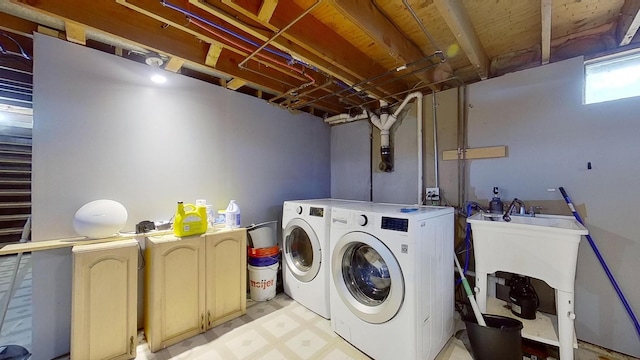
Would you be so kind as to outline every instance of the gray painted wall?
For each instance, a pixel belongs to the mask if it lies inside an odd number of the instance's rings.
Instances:
[[[367,201],[371,201],[371,176],[370,161],[371,143],[370,141],[372,124],[365,120],[353,122],[334,126],[331,127],[331,198]]]
[[[137,221],[167,219],[173,216],[177,201],[193,202],[198,198],[206,199],[218,208],[224,208],[230,199],[236,199],[241,209],[243,225],[281,218],[282,201],[290,199],[330,197],[330,128],[320,119],[304,113],[295,115],[268,104],[264,101],[179,75],[167,73],[168,82],[162,86],[152,84],[149,79],[150,67],[46,36],[35,34],[33,161],[33,241],[77,236],[72,226],[73,215],[78,208],[89,201],[104,198],[120,201],[128,209],[129,219],[123,231],[132,231]],[[69,351],[71,272],[71,252],[67,249],[34,253],[33,284],[33,359],[49,359]]]
[[[508,145],[508,157],[469,161],[467,196],[471,199],[488,199],[493,185],[501,188],[503,201],[510,201],[513,197],[549,203],[553,200],[564,203],[560,193],[546,191],[563,186],[579,209],[591,234],[636,313],[640,313],[640,289],[637,278],[640,270],[640,233],[637,226],[640,170],[640,144],[637,139],[640,132],[640,98],[634,98],[589,105],[582,105],[583,63],[581,57],[511,74],[470,85],[469,92],[468,142],[470,147]],[[632,324],[587,241],[584,237],[579,250],[576,284],[576,331],[579,339],[624,353],[640,357],[640,341]],[[543,209],[542,212],[556,213],[557,209]],[[592,162],[593,170],[587,170],[587,162]]]
[[[332,159],[332,196],[338,198],[350,198],[369,201],[369,182],[361,180],[371,178],[373,182],[373,201],[394,203],[413,204],[418,203],[418,171],[417,107],[414,99],[399,116],[399,120],[393,127],[391,133],[395,167],[394,172],[386,173],[377,169],[380,159],[380,131],[369,122],[361,121],[332,126]],[[458,109],[456,105],[458,95],[457,88],[436,94],[436,111],[438,134],[438,158],[442,158],[442,150],[457,149]],[[433,96],[424,96],[423,101],[423,135],[422,139],[423,155],[423,188],[436,186],[433,129]],[[444,197],[442,204],[456,205],[458,196],[458,163],[454,161],[439,161],[439,186]],[[372,130],[371,145],[368,137]],[[370,165],[367,158],[371,159]]]
[[[416,101],[414,99],[400,114],[391,129],[390,140],[392,147],[394,162],[394,170],[390,172],[380,171],[378,166],[381,160],[380,147],[381,139],[379,130],[374,126],[373,134],[372,161],[373,173],[372,177],[373,185],[373,201],[383,203],[418,204],[418,153]]]

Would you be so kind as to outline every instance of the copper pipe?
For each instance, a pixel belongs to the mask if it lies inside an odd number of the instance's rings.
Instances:
[[[270,43],[287,30],[301,19],[308,14],[318,6],[323,0],[317,0],[316,3],[311,6],[295,19],[286,26],[277,32],[274,36],[269,39],[257,49],[248,56],[241,62],[240,62],[238,66],[241,67],[250,59],[263,49]]]
[[[384,77],[395,73],[399,71],[402,71],[408,67],[416,65],[420,63],[431,59],[435,57],[440,57],[442,60],[442,52],[435,52],[434,54],[430,55],[418,60],[400,67],[388,71],[368,79],[363,80],[351,86],[334,93],[325,95],[310,102],[305,103],[301,106],[293,108],[298,109],[303,106],[326,98],[332,96],[336,96],[350,90],[355,89],[355,88],[368,83],[371,84],[375,81]],[[393,97],[397,94],[392,94],[387,96],[382,99]],[[391,81],[395,81],[399,78],[395,78]],[[369,89],[373,88],[376,86],[368,88]],[[359,94],[362,91],[358,91]]]
[[[195,19],[189,18],[189,22],[206,31],[216,36],[245,51],[249,52],[252,50],[245,45],[235,41],[214,30],[210,28],[199,20]],[[257,56],[270,61],[276,64],[284,67],[304,76],[310,82],[304,85],[305,87],[311,85],[315,83],[315,79],[307,74],[303,71],[297,68],[286,63],[282,62],[267,55],[261,54],[257,54]],[[247,69],[244,66],[243,69]]]

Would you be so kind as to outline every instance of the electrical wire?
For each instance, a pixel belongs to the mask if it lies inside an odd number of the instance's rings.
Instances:
[[[0,36],[1,35],[7,38],[15,43],[19,49],[22,57],[23,57],[28,60],[32,60],[32,59],[26,52],[20,43],[12,37],[7,34],[3,32],[0,32]],[[4,49],[3,48],[2,53],[5,54],[10,53]]]

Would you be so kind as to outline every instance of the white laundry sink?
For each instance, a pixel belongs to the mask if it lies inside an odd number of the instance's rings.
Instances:
[[[510,222],[504,222],[501,214],[495,215],[478,213],[466,220],[471,224],[474,244],[474,254],[476,262],[476,271],[484,273],[492,273],[496,271],[505,271],[534,277],[547,282],[551,287],[573,292],[578,248],[582,236],[588,234],[588,230],[573,217],[569,216],[553,215],[520,216],[512,215]]]

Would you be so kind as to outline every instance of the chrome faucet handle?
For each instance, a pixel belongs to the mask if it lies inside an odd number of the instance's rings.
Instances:
[[[540,213],[539,209],[540,210],[544,208],[541,206],[531,206],[530,205],[528,214],[531,215],[535,215],[536,213]],[[535,211],[538,210],[537,212]]]

